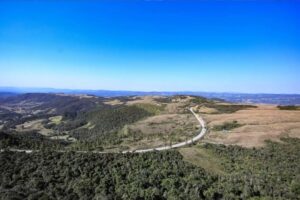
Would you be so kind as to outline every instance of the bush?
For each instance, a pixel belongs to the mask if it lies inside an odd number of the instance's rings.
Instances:
[[[233,122],[226,122],[221,125],[215,125],[212,129],[212,130],[217,131],[221,131],[226,130],[226,131],[234,129],[242,126],[242,124],[240,124],[236,121],[231,121]]]

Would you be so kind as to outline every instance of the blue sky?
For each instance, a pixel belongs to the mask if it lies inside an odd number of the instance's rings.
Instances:
[[[160,0],[152,1],[133,0],[129,1],[64,1],[64,3],[57,1],[9,1],[2,0],[0,6],[0,86],[46,87],[80,89],[98,89],[160,91],[198,91],[268,93],[300,93],[300,4],[295,1],[167,1]]]

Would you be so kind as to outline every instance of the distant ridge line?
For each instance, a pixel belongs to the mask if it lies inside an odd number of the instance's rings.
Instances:
[[[119,90],[94,90],[66,89],[44,88],[36,88],[14,87],[0,87],[0,93],[6,93],[6,95],[12,94],[33,93],[54,93],[77,94],[85,94],[104,97],[132,96],[146,96],[153,95],[162,96],[183,95],[187,95],[202,96],[208,98],[216,98],[235,103],[245,103],[268,104],[293,105],[300,105],[300,94],[277,94],[259,93],[255,94],[251,93],[224,92],[207,92],[185,91],[141,91]]]

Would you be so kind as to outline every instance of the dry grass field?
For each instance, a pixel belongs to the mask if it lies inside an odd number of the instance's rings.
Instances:
[[[199,125],[195,117],[191,114],[159,114],[139,121],[133,124],[129,125],[122,129],[120,134],[124,137],[125,136],[124,140],[123,145],[128,146],[134,149],[149,147],[156,147],[160,146],[167,145],[171,142],[174,143],[181,142],[196,135],[199,129]]]
[[[125,103],[128,105],[141,104],[147,104],[160,105],[156,100],[155,102],[155,98],[161,98],[158,96],[135,96],[137,97],[132,97],[132,100]]]
[[[269,140],[278,141],[280,137],[286,137],[284,136],[295,137],[300,137],[300,111],[279,110],[276,106],[272,105],[258,105],[257,108],[242,110],[238,111],[234,113],[226,114],[202,114],[202,116],[205,120],[209,128],[209,131],[205,138],[204,142],[240,145],[246,147],[258,147],[263,146],[265,140]],[[216,125],[220,125],[226,122],[231,122],[235,120],[243,126],[231,130],[225,131],[213,131],[212,128]]]
[[[113,105],[119,105],[123,104],[120,100],[116,99],[113,100],[105,101],[104,104],[115,106]]]
[[[16,131],[20,132],[29,131],[34,131],[34,130],[38,131],[41,135],[48,136],[53,132],[51,129],[47,129],[43,126],[42,121],[43,123],[44,119],[37,119],[39,120],[34,120],[26,122],[22,124],[16,126]]]

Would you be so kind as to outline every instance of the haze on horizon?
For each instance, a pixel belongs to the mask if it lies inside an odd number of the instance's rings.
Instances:
[[[0,2],[0,86],[64,88],[73,89],[97,89],[147,91],[201,91],[263,93],[300,93],[300,2],[286,1],[188,1],[145,1],[141,0],[129,1],[49,1],[23,1],[5,0]]]

